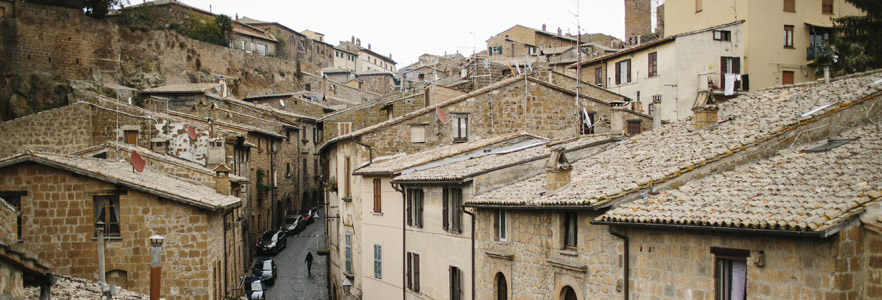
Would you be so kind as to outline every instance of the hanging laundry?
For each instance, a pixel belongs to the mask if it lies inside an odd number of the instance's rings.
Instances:
[[[734,87],[736,79],[736,74],[728,73],[730,74],[725,74],[725,78],[724,85],[725,86],[724,95],[729,96],[734,94]]]

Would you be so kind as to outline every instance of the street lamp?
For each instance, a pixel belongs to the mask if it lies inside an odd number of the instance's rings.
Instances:
[[[164,237],[159,235],[154,235],[149,238],[151,245],[151,260],[150,283],[150,300],[157,300],[160,298],[161,284],[161,248],[164,241]]]
[[[348,294],[350,293],[350,289],[352,285],[352,283],[347,279],[349,278],[344,278],[344,281],[342,282],[342,286],[344,293]]]

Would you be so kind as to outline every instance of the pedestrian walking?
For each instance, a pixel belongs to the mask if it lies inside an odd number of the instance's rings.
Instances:
[[[312,252],[308,252],[306,257],[305,259],[305,263],[306,261],[308,271],[308,275],[311,276],[311,266],[313,261],[313,257],[311,253]]]

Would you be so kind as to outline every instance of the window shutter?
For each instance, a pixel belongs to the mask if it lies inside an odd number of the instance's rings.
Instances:
[[[407,265],[406,270],[406,278],[407,288],[412,289],[412,283],[411,279],[412,273],[412,264],[413,254],[409,252],[408,251],[406,261]]]
[[[736,74],[740,74],[740,57],[736,57],[734,58],[733,59],[733,68],[732,73]],[[736,80],[734,84],[735,84],[734,88],[736,89],[740,89],[741,85],[741,81],[740,80]]]
[[[416,292],[420,292],[420,258],[419,254],[413,254],[414,266],[414,277],[413,290]]]
[[[615,64],[615,70],[616,68],[615,75],[615,84],[617,85],[621,84],[621,62],[619,62]]]
[[[443,228],[444,230],[448,230],[449,226],[448,213],[448,189],[444,187],[442,198],[443,198],[442,203],[442,208]]]
[[[412,213],[414,202],[414,192],[415,191],[412,190],[408,191],[408,199],[406,209],[406,215],[407,225],[412,227],[413,223]]]
[[[631,82],[631,61],[629,60],[626,61],[627,69],[627,82]]]
[[[454,197],[454,202],[455,200],[454,206],[456,209],[454,212],[456,220],[456,227],[457,233],[462,233],[462,214],[460,204],[461,206],[462,190],[460,189],[456,189],[457,192]]]
[[[380,190],[381,186],[381,182],[380,179],[375,179],[373,180],[374,200],[374,212],[381,212],[381,200],[380,196],[381,192]]]
[[[418,200],[417,198],[418,203],[417,210],[418,208],[417,215],[416,225],[418,228],[422,228],[423,207],[423,194],[422,190],[420,190],[417,195],[418,195]]]
[[[454,273],[455,271],[454,267],[450,266],[449,267],[448,271],[449,283],[449,295],[450,299],[456,299],[455,294],[455,277]]]

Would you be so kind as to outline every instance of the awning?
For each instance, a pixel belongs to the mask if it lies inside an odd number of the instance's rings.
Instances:
[[[806,21],[805,24],[809,26],[816,27],[827,28],[831,28],[831,30],[834,26],[833,23],[829,21],[825,22],[812,22]]]

